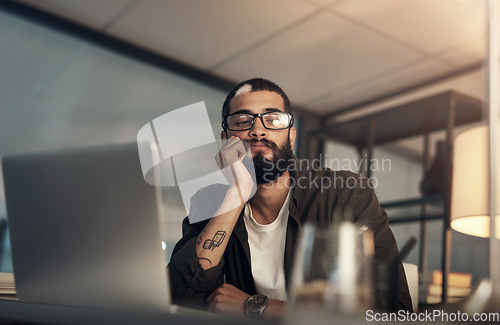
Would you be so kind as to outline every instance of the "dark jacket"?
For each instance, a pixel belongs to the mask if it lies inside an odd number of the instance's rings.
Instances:
[[[387,214],[380,206],[369,180],[347,171],[335,171],[325,168],[309,168],[296,159],[296,164],[290,167],[292,191],[289,206],[289,215],[286,238],[284,265],[287,289],[289,285],[298,234],[305,222],[311,222],[321,227],[346,220],[366,225],[373,230],[375,242],[375,259],[390,262],[397,256],[398,250],[393,234],[389,227]],[[231,284],[250,295],[257,294],[252,274],[247,232],[244,224],[242,211],[231,235],[225,252],[221,261],[217,266],[204,270],[199,264],[195,247],[195,239],[208,222],[208,220],[192,224],[185,218],[182,225],[183,236],[174,248],[169,268],[173,303],[198,308],[205,308],[207,296],[225,282]],[[400,263],[398,283],[398,309],[412,310],[411,300],[404,271]]]

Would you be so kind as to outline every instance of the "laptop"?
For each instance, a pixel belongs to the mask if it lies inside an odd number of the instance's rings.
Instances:
[[[50,304],[145,311],[168,311],[170,304],[166,256],[162,249],[159,229],[160,197],[159,188],[147,184],[143,178],[136,144],[117,145],[5,156],[2,161],[17,297],[22,300]]]

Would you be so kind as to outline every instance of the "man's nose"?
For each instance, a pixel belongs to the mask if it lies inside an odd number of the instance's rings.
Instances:
[[[264,126],[261,119],[257,117],[255,120],[253,127],[250,130],[250,136],[259,140],[267,136],[267,130]]]

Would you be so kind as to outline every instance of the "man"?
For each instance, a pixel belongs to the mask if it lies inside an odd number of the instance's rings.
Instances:
[[[349,172],[334,172],[326,168],[311,170],[299,164],[292,152],[296,137],[288,98],[280,87],[268,80],[257,78],[240,83],[227,97],[223,106],[222,138],[227,140],[216,158],[221,168],[230,166],[235,180],[225,196],[222,206],[239,201],[239,207],[215,216],[207,221],[191,224],[185,219],[183,223],[183,237],[175,246],[169,268],[173,299],[175,303],[226,313],[255,314],[265,317],[276,317],[281,315],[285,304],[296,240],[305,221],[313,222],[322,227],[348,220],[367,225],[374,231],[376,258],[391,262],[398,254],[394,237],[387,224],[387,214],[381,208],[368,180]],[[399,266],[401,275],[398,280],[398,308],[411,309],[411,302],[403,269]],[[252,197],[254,185],[250,174],[241,161],[247,152],[245,144],[249,146],[254,160],[257,189]],[[331,179],[329,188],[319,187],[317,182],[299,185],[302,179]]]

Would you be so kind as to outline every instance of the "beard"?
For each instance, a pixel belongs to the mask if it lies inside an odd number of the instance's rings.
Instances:
[[[253,158],[257,184],[265,184],[273,182],[283,175],[291,163],[294,157],[291,145],[289,139],[283,147],[284,148],[280,148],[273,142],[267,139],[257,140],[253,139],[246,142],[250,144],[260,142],[272,149],[273,156],[271,160],[265,157],[264,156],[262,151],[258,151]]]

